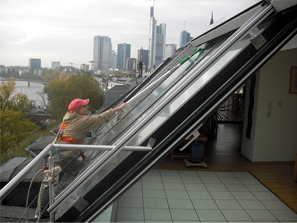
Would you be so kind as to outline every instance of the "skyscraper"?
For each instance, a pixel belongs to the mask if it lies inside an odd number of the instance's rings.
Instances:
[[[35,69],[37,69],[41,68],[41,59],[30,58],[29,61],[29,72],[33,74]]]
[[[166,40],[166,25],[165,23],[161,23],[158,27],[157,25],[156,40],[156,48],[155,63],[155,67],[158,67],[162,62],[165,58]]]
[[[193,39],[193,37],[190,37],[190,33],[188,33],[188,32],[184,30],[184,31],[181,32],[180,39],[180,47],[187,43]]]
[[[149,56],[149,51],[147,50],[145,50],[142,48],[138,50],[137,62],[139,65],[139,62],[142,62],[142,66],[144,71],[147,72],[148,70],[149,59],[148,54]]]
[[[99,70],[105,70],[103,71],[109,70],[111,66],[112,56],[112,49],[111,38],[110,38],[107,36],[100,36],[98,35],[94,37],[94,41],[93,60],[93,69],[95,72]]]
[[[156,67],[161,63],[164,58],[166,43],[166,24],[164,23],[160,24],[160,26],[157,26],[157,21],[154,16],[154,7],[151,7],[150,14],[150,19],[149,40],[149,60],[148,69],[151,69]]]
[[[126,59],[129,58],[130,58],[131,50],[131,44],[124,43],[122,44],[118,44],[118,50],[117,54],[118,52],[117,61],[117,66],[119,70],[127,69],[126,64]]]
[[[177,48],[176,44],[172,44],[174,43],[170,44],[166,44],[165,57],[165,59],[169,57],[175,52]]]

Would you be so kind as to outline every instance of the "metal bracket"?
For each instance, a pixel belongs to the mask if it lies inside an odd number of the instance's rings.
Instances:
[[[249,33],[251,37],[251,39],[250,40],[253,45],[256,49],[257,50],[261,48],[264,44],[266,44],[267,41],[266,40],[262,34],[262,29],[261,31],[256,27],[254,27]]]
[[[200,135],[199,130],[202,125],[201,123],[198,128],[193,131],[187,138],[190,138],[188,137],[193,136],[193,138],[185,145],[180,149],[178,150],[182,151]]]

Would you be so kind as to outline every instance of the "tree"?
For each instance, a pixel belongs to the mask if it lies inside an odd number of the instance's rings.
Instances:
[[[2,155],[9,151],[14,149],[20,142],[27,138],[30,134],[38,129],[37,125],[29,120],[28,116],[32,110],[35,106],[35,101],[28,99],[27,95],[19,93],[15,94],[15,89],[16,83],[14,78],[12,78],[7,82],[2,82],[0,89],[0,118],[1,124],[0,128],[1,142],[1,151]]]
[[[51,81],[44,86],[44,91],[48,96],[49,108],[53,115],[60,119],[67,111],[69,103],[76,98],[86,99],[90,99],[89,110],[93,113],[102,106],[103,102],[103,92],[99,85],[99,84],[91,74],[90,72],[86,71],[81,71],[77,74],[61,73],[59,77]]]

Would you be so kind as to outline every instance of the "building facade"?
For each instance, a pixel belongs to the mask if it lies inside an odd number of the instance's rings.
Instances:
[[[148,54],[149,56],[149,51],[147,50],[145,50],[142,48],[138,50],[137,59],[137,61],[138,67],[140,62],[142,63],[142,69],[144,72],[142,73],[147,72],[148,68],[149,59]],[[139,71],[139,68],[138,69]]]
[[[29,72],[33,74],[35,69],[40,69],[41,67],[41,59],[30,58],[29,61]]]
[[[60,61],[52,61],[51,64],[51,68],[55,69],[60,66],[61,66]]]
[[[93,58],[93,69],[95,72],[99,70],[107,71],[108,70],[111,68],[112,54],[112,49],[111,38],[110,38],[107,36],[100,36],[98,35],[94,37],[94,41]]]
[[[172,43],[173,44],[166,44],[165,54],[165,58],[164,59],[168,58],[169,57],[176,51],[177,47],[177,45]]]
[[[188,32],[184,30],[184,31],[181,32],[180,39],[180,47],[187,43],[193,39],[194,38],[190,36],[190,32],[189,34]]]
[[[126,59],[132,57],[130,56],[131,54],[131,44],[124,43],[122,44],[118,44],[118,49],[117,62],[117,66],[119,70],[122,70],[127,69],[126,64]]]
[[[156,47],[155,62],[155,67],[158,67],[162,62],[165,58],[166,40],[166,25],[165,23],[161,23],[158,27],[157,25],[156,36],[156,44],[155,49]]]

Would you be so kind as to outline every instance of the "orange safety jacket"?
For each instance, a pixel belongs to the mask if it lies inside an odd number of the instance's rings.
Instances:
[[[65,131],[66,127],[70,124],[68,123],[62,123],[62,124],[59,130],[58,135],[58,140],[63,141],[70,144],[79,144],[82,140],[84,138],[79,139],[78,141],[73,137],[64,137],[62,136]],[[82,158],[84,162],[86,159],[84,154],[81,150],[80,155]],[[64,151],[66,151],[65,149]],[[61,150],[60,152],[62,152]]]

